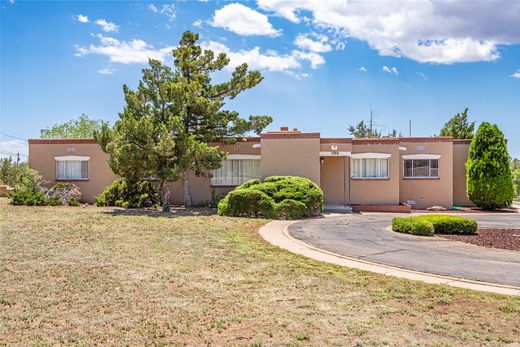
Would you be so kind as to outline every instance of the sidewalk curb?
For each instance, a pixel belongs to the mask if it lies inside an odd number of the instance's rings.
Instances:
[[[431,284],[443,284],[461,288],[494,293],[520,296],[520,287],[510,286],[439,275],[405,269],[389,265],[380,264],[343,255],[321,249],[308,244],[291,236],[288,231],[289,226],[300,221],[280,221],[276,220],[268,223],[259,229],[259,234],[269,243],[273,245],[284,249],[296,254],[302,255],[316,260],[356,269],[413,280],[420,281]]]

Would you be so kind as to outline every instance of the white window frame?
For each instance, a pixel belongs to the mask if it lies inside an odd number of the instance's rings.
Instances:
[[[432,154],[432,157],[428,158],[413,157],[405,158],[403,155],[403,178],[410,179],[436,179],[440,178],[440,156],[435,156],[434,158]],[[429,176],[413,176],[414,170],[414,162],[418,160],[428,160],[428,170]],[[408,159],[412,162],[412,169],[411,167],[412,176],[406,176],[405,171],[406,173],[406,169],[405,164]],[[438,161],[437,162],[437,175],[432,177],[431,173],[432,169],[431,164],[432,160]]]
[[[86,156],[76,156],[70,155],[72,156],[58,156],[54,157],[55,161],[55,174],[56,180],[61,181],[86,181],[90,180],[91,167],[90,162],[90,157]],[[80,178],[63,178],[59,177],[59,170],[58,168],[59,162],[80,162],[80,166],[82,162],[87,162],[87,178],[78,177]],[[81,167],[80,169],[80,175],[81,173]]]
[[[372,177],[354,176],[352,169],[351,170],[351,179],[356,180],[356,179],[365,180],[384,180],[389,179],[390,165],[390,159],[389,161],[390,156],[385,155],[385,156],[376,157],[370,156],[359,156],[351,158],[351,168],[353,167],[353,160],[360,160],[360,171],[363,172],[365,163],[364,159],[376,159],[376,165],[377,177]],[[385,160],[387,164],[387,176],[381,176],[381,160]]]
[[[229,154],[224,160],[236,161],[245,160],[251,160],[258,161],[259,166],[260,168],[260,159],[261,159],[260,155],[235,154]],[[220,183],[215,183],[213,180],[213,171],[212,169],[210,180],[210,186],[215,187],[231,187],[240,185],[249,180],[255,178],[249,178],[241,183],[236,184]],[[260,176],[260,171],[257,178],[259,179],[261,175]]]

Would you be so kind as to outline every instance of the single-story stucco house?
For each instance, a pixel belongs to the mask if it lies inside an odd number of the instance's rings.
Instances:
[[[470,140],[457,140],[450,137],[354,138],[322,138],[318,132],[303,132],[282,127],[279,131],[269,131],[257,137],[246,137],[231,145],[221,145],[221,149],[229,153],[221,168],[212,172],[211,177],[192,177],[190,181],[193,203],[198,204],[211,201],[212,196],[221,196],[243,182],[255,178],[263,178],[274,175],[291,175],[309,178],[320,186],[324,193],[324,200],[326,205],[365,206],[386,206],[388,210],[399,210],[399,205],[408,204],[420,209],[438,205],[450,208],[454,205],[471,206],[465,190],[466,164]],[[30,139],[29,144],[29,166],[39,171],[46,180],[52,183],[63,181],[73,182],[80,187],[84,202],[93,202],[98,194],[117,177],[108,166],[107,156],[94,139]],[[170,183],[172,203],[183,203],[182,182]]]

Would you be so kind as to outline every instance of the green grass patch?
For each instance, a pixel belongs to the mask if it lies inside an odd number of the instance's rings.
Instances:
[[[431,346],[492,345],[518,340],[520,297],[483,293],[440,285],[433,285],[366,272],[317,261],[271,246],[258,235],[258,228],[267,222],[259,219],[220,217],[211,209],[175,209],[169,214],[141,209],[55,206],[32,207],[7,205],[7,199],[0,200],[0,345],[43,346],[66,345],[241,346],[378,346],[386,342],[393,346]]]

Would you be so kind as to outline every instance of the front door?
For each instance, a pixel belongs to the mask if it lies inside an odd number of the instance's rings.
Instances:
[[[325,156],[320,159],[321,163],[320,174],[320,184],[324,194],[324,204],[329,205],[349,205],[348,196],[348,163],[349,165],[348,157],[342,156]]]

